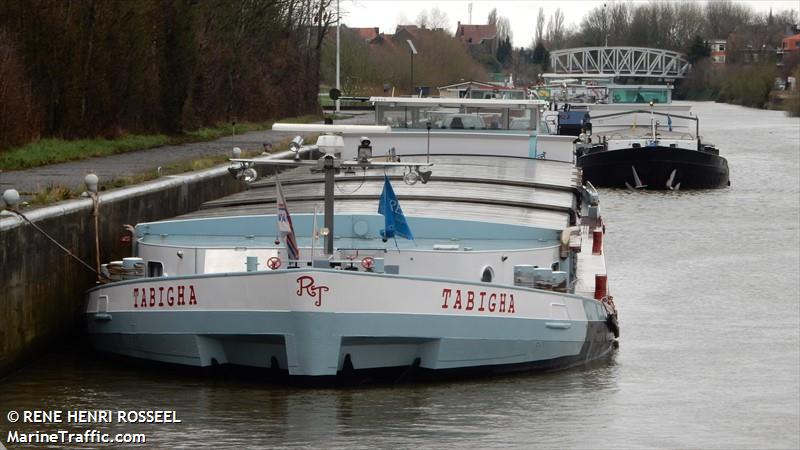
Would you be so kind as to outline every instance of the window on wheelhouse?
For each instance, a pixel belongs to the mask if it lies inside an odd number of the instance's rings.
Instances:
[[[523,130],[538,131],[537,123],[541,118],[537,111],[533,111],[527,108],[491,107],[492,106],[478,107],[466,105],[448,105],[444,104],[436,105],[397,105],[391,102],[387,104],[376,104],[376,123],[398,129],[409,129],[424,130],[429,127],[434,129],[485,130],[507,130],[518,131]]]

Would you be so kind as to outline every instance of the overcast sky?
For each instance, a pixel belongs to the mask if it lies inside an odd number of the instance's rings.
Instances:
[[[584,14],[593,8],[604,5],[604,0],[567,0],[555,1],[551,0],[537,1],[519,0],[515,1],[455,0],[339,0],[343,18],[342,24],[352,27],[379,27],[381,32],[393,33],[397,24],[409,24],[414,22],[421,11],[436,7],[447,13],[451,32],[455,31],[457,22],[470,23],[469,18],[468,5],[472,3],[472,24],[486,24],[489,12],[496,7],[499,15],[507,17],[510,21],[513,33],[513,43],[514,47],[527,46],[532,42],[538,9],[543,7],[547,18],[559,7],[565,15],[565,26],[578,25]],[[741,2],[749,5],[758,12],[768,12],[771,6],[774,11],[790,9],[800,9],[800,2],[796,0],[750,0]],[[633,3],[647,3],[647,0],[634,0]]]

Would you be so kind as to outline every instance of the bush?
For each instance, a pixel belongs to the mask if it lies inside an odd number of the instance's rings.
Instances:
[[[760,65],[756,66],[735,66],[731,68],[734,70],[728,70],[722,81],[722,88],[718,97],[718,101],[724,101],[750,107],[764,108],[768,102],[769,94],[772,89],[776,73],[775,67],[770,65]]]
[[[793,117],[800,117],[800,93],[794,93],[790,98],[785,101],[785,107],[789,115]]]

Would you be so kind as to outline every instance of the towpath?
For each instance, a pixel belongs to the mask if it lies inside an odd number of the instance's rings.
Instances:
[[[72,189],[82,186],[85,175],[89,173],[97,174],[102,183],[118,178],[157,170],[172,163],[212,156],[229,155],[233,147],[239,147],[246,151],[260,150],[264,143],[275,144],[291,137],[297,133],[278,132],[270,130],[262,130],[221,138],[213,141],[165,146],[113,155],[38,167],[24,170],[0,172],[0,194],[7,189],[16,189],[26,197],[31,193],[53,186],[62,186]],[[374,116],[370,111],[351,113],[352,117],[335,121],[342,124],[372,124]]]

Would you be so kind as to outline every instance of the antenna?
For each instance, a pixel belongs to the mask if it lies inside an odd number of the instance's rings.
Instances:
[[[426,124],[427,132],[427,155],[426,162],[430,164],[430,131],[432,126],[431,125],[430,119],[429,119]]]
[[[469,19],[468,23],[471,24],[472,24],[472,9],[473,5],[474,4],[470,3],[468,5],[468,11]]]

